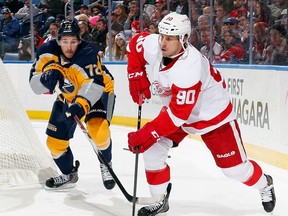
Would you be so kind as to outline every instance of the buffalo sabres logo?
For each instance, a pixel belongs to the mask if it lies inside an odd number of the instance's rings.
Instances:
[[[169,87],[165,87],[161,85],[158,81],[154,81],[153,84],[157,90],[159,96],[162,97],[168,97],[172,95],[171,88]]]
[[[65,93],[70,93],[74,92],[75,88],[74,84],[67,79],[65,77],[64,84],[61,89],[62,92]]]

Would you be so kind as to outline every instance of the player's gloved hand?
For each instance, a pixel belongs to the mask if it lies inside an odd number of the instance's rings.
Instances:
[[[128,146],[130,151],[134,153],[136,153],[136,147],[140,148],[138,149],[139,153],[143,153],[159,140],[159,138],[160,138],[158,134],[155,130],[152,124],[147,123],[144,127],[137,131],[128,133]]]
[[[40,78],[41,83],[48,89],[50,90],[48,91],[52,94],[54,90],[57,83],[59,82],[59,87],[61,88],[64,84],[64,78],[60,71],[55,69],[50,69],[52,70],[48,70],[44,72],[43,72]]]
[[[84,108],[79,104],[80,103],[75,102],[73,103],[72,103],[70,107],[67,109],[66,113],[67,117],[73,116],[72,117],[76,115],[80,120],[85,114]]]
[[[130,73],[128,74],[129,84],[129,88],[130,94],[132,98],[135,103],[139,103],[139,97],[143,97],[147,99],[150,99],[151,97],[150,86],[150,82],[145,72],[138,72],[136,73]]]

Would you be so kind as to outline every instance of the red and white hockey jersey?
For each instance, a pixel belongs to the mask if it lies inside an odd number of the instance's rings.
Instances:
[[[153,78],[152,82],[156,85],[159,95],[163,103],[167,108],[164,112],[161,112],[157,118],[153,120],[157,132],[162,136],[168,135],[174,132],[180,127],[186,132],[190,134],[204,134],[236,118],[224,80],[220,72],[211,65],[206,57],[201,54],[196,48],[191,45],[185,50],[183,54],[175,58],[168,65],[164,66],[162,62],[163,58],[160,48],[158,35],[154,34],[150,35],[146,33],[136,35],[130,42],[127,49],[128,61],[128,73],[132,73],[145,71],[145,66],[147,63],[152,66],[153,74]]]

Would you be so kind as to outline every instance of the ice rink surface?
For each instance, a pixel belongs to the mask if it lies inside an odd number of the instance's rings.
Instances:
[[[170,150],[170,157],[167,161],[171,168],[171,175],[172,189],[170,197],[170,205],[169,216],[262,216],[266,215],[283,216],[288,216],[288,171],[284,170],[259,162],[265,173],[269,174],[274,178],[274,182],[277,201],[273,214],[266,214],[262,207],[259,192],[225,177],[215,164],[209,152],[203,143],[186,138],[178,148]],[[132,216],[132,204],[127,201],[117,186],[111,191],[104,189],[100,173],[99,162],[90,144],[78,127],[71,143],[71,147],[75,157],[80,161],[79,180],[76,187],[68,191],[48,191],[42,188],[34,189],[0,191],[0,216],[21,216],[25,215],[34,216]],[[112,125],[111,127],[113,143],[113,169],[127,191],[132,195],[133,190],[135,155],[122,148],[127,148],[127,133],[136,129],[136,123],[134,128]],[[145,179],[142,158],[140,154],[139,159],[138,179],[137,196],[150,196]],[[32,122],[34,128],[44,146],[46,137],[45,132],[47,122]],[[136,210],[143,206],[136,205]]]

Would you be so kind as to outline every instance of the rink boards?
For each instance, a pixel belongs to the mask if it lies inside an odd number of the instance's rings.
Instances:
[[[216,65],[216,68],[221,71],[225,80],[238,121],[241,128],[243,140],[246,146],[247,152],[250,157],[273,165],[281,168],[288,169],[288,131],[287,127],[288,117],[288,67],[274,66],[223,65]],[[31,90],[28,82],[31,63],[5,63],[4,65],[15,87],[21,103],[31,119],[48,119],[52,104],[56,96],[54,95],[35,95]],[[137,105],[133,103],[129,95],[126,71],[127,65],[124,63],[105,63],[115,78],[115,94],[117,95],[114,115],[112,123],[136,127],[137,122]],[[152,94],[152,98],[143,105],[142,113],[143,123],[148,121],[157,115],[161,107],[161,103],[152,84],[151,90]],[[150,69],[147,65],[148,74],[150,74]],[[197,135],[192,138],[200,139]]]

